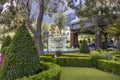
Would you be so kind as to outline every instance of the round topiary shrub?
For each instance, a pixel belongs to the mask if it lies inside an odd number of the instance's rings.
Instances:
[[[0,79],[3,80],[14,80],[18,78],[22,78],[24,76],[28,76],[38,73],[40,68],[39,55],[36,48],[33,40],[25,24],[24,23],[21,27],[20,26],[18,30],[17,28],[17,32],[16,32],[14,37],[12,41],[11,42],[9,52],[9,54],[5,56],[4,64],[3,65],[1,69],[0,75]]]
[[[58,50],[57,50],[55,54],[57,57],[62,56],[62,51]]]
[[[89,47],[86,40],[83,40],[80,47],[80,53],[90,53]]]
[[[11,41],[11,37],[8,35],[4,40],[2,45],[1,48],[1,54],[5,54],[8,46],[10,45]]]

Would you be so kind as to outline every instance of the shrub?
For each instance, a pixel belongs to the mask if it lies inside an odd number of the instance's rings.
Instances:
[[[0,78],[2,80],[15,80],[16,78],[20,78],[24,76],[27,76],[35,74],[39,72],[40,64],[39,59],[39,55],[36,48],[33,40],[28,30],[25,25],[24,23],[21,27],[20,26],[18,30],[17,28],[17,32],[16,32],[14,37],[10,45],[9,54],[5,56],[5,58],[4,63],[1,69]]]
[[[61,66],[65,66],[78,67],[92,67],[92,63],[91,58],[84,58],[70,57],[60,57],[56,58],[56,63],[60,65]]]
[[[55,53],[57,57],[62,56],[62,51],[58,50],[59,51],[55,51],[57,52]]]
[[[115,55],[113,58],[114,60],[120,62],[120,55]]]
[[[80,53],[90,53],[89,47],[86,40],[83,40],[80,47]]]
[[[50,56],[41,56],[40,59],[40,61],[50,62],[55,63],[56,63],[56,62],[55,58],[53,58]]]
[[[103,59],[110,60],[112,59],[112,53],[110,53],[107,51],[101,51],[100,53],[103,58]]]
[[[1,54],[5,54],[6,52],[7,47],[10,45],[11,41],[11,37],[8,35],[4,40],[2,45],[1,48]]]
[[[99,48],[95,50],[99,52],[103,51],[103,49]]]
[[[61,69],[58,65],[51,63],[44,63],[45,66],[48,66],[48,70],[46,70],[37,74],[33,75],[29,77],[24,77],[20,79],[16,79],[19,80],[60,80],[61,70]]]
[[[118,49],[113,49],[113,50],[109,52],[114,55],[116,54],[119,54],[120,53]]]
[[[112,73],[120,75],[120,63],[115,61],[109,60],[98,60],[98,64],[97,67],[98,69],[110,72],[112,72]]]
[[[92,53],[91,51],[91,55],[92,63],[93,67],[97,67],[97,60],[99,59],[103,59],[103,56],[97,51],[93,51]]]

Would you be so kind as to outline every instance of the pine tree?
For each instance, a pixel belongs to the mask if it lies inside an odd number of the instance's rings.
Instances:
[[[24,23],[17,31],[12,41],[11,42],[9,52],[9,54],[5,56],[4,64],[3,65],[1,69],[0,79],[3,80],[14,80],[18,78],[20,78],[24,76],[27,76],[38,73],[40,67],[39,56],[33,40],[28,30],[25,25]]]

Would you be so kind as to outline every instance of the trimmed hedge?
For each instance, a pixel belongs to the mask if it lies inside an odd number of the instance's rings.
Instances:
[[[120,63],[115,61],[109,60],[98,60],[97,68],[101,70],[102,70],[113,73],[119,75],[120,75]]]
[[[49,56],[53,58],[55,57],[55,54],[45,54],[45,56]]]
[[[49,62],[56,63],[56,59],[51,57],[52,56],[40,56],[40,61]]]
[[[20,79],[16,79],[19,80],[60,80],[61,70],[60,66],[57,65],[52,63],[43,63],[46,67],[47,65],[49,69],[34,75],[28,77],[24,77]]]
[[[90,54],[82,54],[78,53],[80,54],[64,54],[61,56],[68,57],[90,57]]]
[[[56,58],[56,63],[60,65],[61,66],[65,66],[78,67],[92,67],[92,62],[91,58],[81,58],[77,57],[79,58],[75,57],[60,57]]]

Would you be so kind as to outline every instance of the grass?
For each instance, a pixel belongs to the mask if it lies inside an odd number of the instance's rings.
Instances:
[[[108,73],[95,69],[89,68],[85,68],[71,67],[62,67],[62,69],[61,80],[120,80],[120,76]]]

